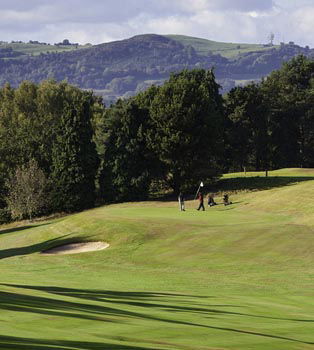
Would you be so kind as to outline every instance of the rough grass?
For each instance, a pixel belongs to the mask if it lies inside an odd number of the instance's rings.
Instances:
[[[221,204],[202,212],[196,212],[196,201],[187,202],[187,212],[179,212],[175,202],[130,203],[103,207],[64,217],[35,223],[6,226],[0,229],[0,265],[1,277],[0,300],[0,349],[66,349],[70,350],[189,349],[263,349],[267,350],[314,349],[313,314],[314,241],[313,220],[314,171],[303,169],[285,169],[271,173],[267,180],[261,174],[229,174],[224,177],[225,185],[232,181],[242,190],[232,193],[233,205],[225,207]],[[65,256],[43,256],[39,254],[42,250],[68,242],[101,240],[109,242],[111,247],[103,251]],[[242,188],[249,178],[255,183],[252,193]]]

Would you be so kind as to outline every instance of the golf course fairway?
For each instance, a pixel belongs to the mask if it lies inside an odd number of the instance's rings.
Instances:
[[[63,349],[68,350],[175,350],[261,349],[265,350],[314,349],[314,169],[284,169],[272,172],[265,178],[264,173],[230,174],[223,178],[233,204],[225,207],[221,203],[222,194],[215,198],[220,204],[203,212],[196,211],[197,201],[186,201],[187,210],[181,213],[176,202],[159,201],[110,205],[59,218],[12,224],[0,227],[0,349],[43,350]],[[105,242],[109,245],[107,249],[68,255],[46,255],[41,253],[48,249],[70,243]]]

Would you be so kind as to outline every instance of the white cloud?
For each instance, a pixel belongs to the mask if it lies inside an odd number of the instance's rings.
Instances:
[[[314,3],[312,6],[308,6],[304,8],[297,10],[291,17],[289,23],[291,29],[291,37],[294,41],[302,43],[303,45],[310,44],[314,46],[313,38],[314,36],[314,28],[313,24],[314,12]],[[311,38],[312,40],[308,39]]]
[[[268,34],[272,31],[277,41],[292,40],[303,45],[314,46],[313,24],[314,10],[314,0],[166,0],[53,0],[0,0],[0,40],[37,40],[55,42],[67,38],[75,42],[85,42],[98,43],[130,37],[134,35],[146,33],[167,33],[197,36],[219,41],[247,42],[256,43],[265,42]]]

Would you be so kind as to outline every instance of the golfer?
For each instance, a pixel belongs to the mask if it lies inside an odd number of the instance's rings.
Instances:
[[[197,210],[200,210],[202,208],[203,211],[205,211],[204,202],[204,197],[202,193],[203,192],[199,192],[198,196],[199,202],[199,206]]]
[[[185,211],[185,200],[184,196],[182,192],[180,192],[178,197],[179,207],[180,211]]]

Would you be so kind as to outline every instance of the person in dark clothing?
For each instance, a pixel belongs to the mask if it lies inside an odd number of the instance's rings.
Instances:
[[[229,199],[229,195],[227,194],[226,193],[223,197],[223,202],[225,206],[228,205],[232,204],[231,200],[230,202]]]
[[[203,211],[205,211],[204,202],[204,198],[202,192],[199,192],[198,196],[199,202],[199,206],[197,210],[200,210],[202,208]]]
[[[184,200],[185,202],[184,194],[181,192],[180,192],[178,197],[179,207],[180,211],[185,211],[185,204]]]
[[[208,206],[211,207],[215,205],[217,205],[217,204],[214,200],[214,196],[213,194],[209,194],[208,199]]]

